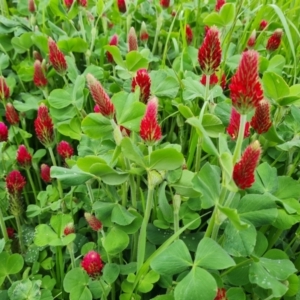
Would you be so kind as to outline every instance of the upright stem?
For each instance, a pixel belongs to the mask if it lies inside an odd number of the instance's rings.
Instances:
[[[7,232],[7,229],[5,223],[4,218],[1,207],[0,210],[0,225],[4,240],[5,240],[5,242],[6,244],[9,240]]]
[[[247,119],[247,115],[241,115],[240,120],[240,124],[238,136],[234,152],[233,157],[233,165],[239,160],[241,155],[242,143],[243,143],[245,127]]]
[[[75,260],[73,248],[73,243],[71,243],[67,245],[68,250],[70,255],[72,268],[73,270],[75,267]]]
[[[152,54],[154,55],[157,47],[158,39],[160,31],[163,21],[162,16],[157,14],[157,18],[156,19],[157,21],[156,26],[156,30],[155,35],[154,42],[152,50]]]
[[[85,30],[84,26],[83,19],[82,11],[79,11],[79,22],[81,34],[84,41],[88,41],[86,39]]]
[[[91,183],[88,181],[87,180],[86,185],[89,197],[91,202],[91,206],[93,206],[94,200],[94,195],[91,187]]]
[[[174,221],[174,234],[176,234],[179,230],[179,212],[181,203],[181,199],[180,195],[175,195],[173,198],[173,207],[174,213],[173,217]]]
[[[20,249],[22,251],[20,252],[24,254],[25,253],[24,244],[23,246],[22,230],[19,216],[15,216],[15,218],[17,226],[19,241]]]
[[[32,189],[34,195],[35,201],[36,205],[38,201],[37,200],[37,194],[33,180],[30,172],[28,168],[26,168],[26,174]]]

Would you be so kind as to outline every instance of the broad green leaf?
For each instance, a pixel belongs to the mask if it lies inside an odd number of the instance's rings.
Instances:
[[[91,167],[92,166],[97,163],[105,163],[105,161],[101,158],[98,156],[92,155],[88,155],[84,157],[79,157],[76,162],[77,166],[83,171],[88,173]]]
[[[187,119],[193,117],[194,117],[194,115],[189,107],[182,104],[179,104],[178,107],[178,109],[182,116]]]
[[[289,95],[290,91],[289,92],[289,87],[288,85],[281,76],[273,72],[265,72],[262,79],[264,90],[266,94],[266,96],[275,100],[276,101],[279,99]]]
[[[111,219],[114,223],[124,226],[128,225],[132,223],[136,217],[127,210],[121,205],[117,203],[113,209]]]
[[[151,268],[160,274],[165,275],[172,275],[180,273],[192,266],[193,262],[190,254],[188,249],[185,244],[182,240],[177,240],[151,262]]]
[[[122,139],[121,143],[121,147],[123,155],[130,160],[135,162],[136,163],[141,167],[145,167],[145,163],[143,157],[143,155],[139,148],[135,145],[129,137],[126,137]]]
[[[198,267],[194,267],[176,286],[174,292],[175,300],[191,299],[212,300],[216,296],[217,290],[217,285],[215,280],[213,276],[204,269]]]
[[[215,137],[215,138],[219,136],[219,133],[223,133],[224,131],[224,127],[221,120],[216,116],[212,114],[207,114],[209,113],[205,114],[204,114],[202,122],[203,127],[207,133],[209,137]]]
[[[70,93],[63,89],[54,89],[56,90],[52,90],[48,98],[49,104],[54,108],[60,109],[69,106],[72,102],[72,97]]]
[[[200,80],[194,80],[190,78],[186,79],[183,79],[182,82],[184,85],[184,89],[183,96],[184,100],[188,101],[193,100],[197,98],[204,98],[205,92],[205,87],[198,81]]]
[[[68,224],[74,221],[71,215],[65,214],[56,214],[58,215],[53,215],[50,220],[50,224],[59,237],[61,237],[66,226]]]
[[[103,242],[103,245],[105,249],[108,253],[110,255],[116,255],[126,249],[129,243],[129,236],[123,231],[115,227],[113,227],[109,232]]]
[[[220,11],[220,17],[221,17],[223,22],[223,26],[226,26],[230,24],[234,21],[235,13],[235,4],[233,3],[225,3],[222,7]]]
[[[41,293],[40,290],[41,282],[40,280],[36,280],[32,281],[27,278],[19,281],[15,281],[11,286],[8,291],[8,294],[10,298],[10,300],[28,300],[26,299],[35,300],[40,300]]]
[[[162,70],[155,71],[151,71],[150,73],[151,83],[151,94],[156,96],[159,97],[167,97],[172,99],[175,98],[178,92],[179,88],[179,83],[173,70],[169,69],[165,70],[160,69]]]
[[[233,288],[229,288],[226,292],[226,296],[228,299],[229,300],[246,300],[246,295],[243,289],[244,288],[236,287],[231,287]]]
[[[57,42],[58,47],[64,52],[75,52],[84,53],[88,49],[88,45],[86,41],[85,42],[82,38],[76,37],[74,38],[69,38],[61,40]]]
[[[132,72],[135,72],[139,70],[140,69],[148,69],[148,60],[139,53],[140,52],[134,51],[130,51],[126,56],[126,65],[128,70]]]
[[[122,58],[121,52],[119,48],[120,47],[114,46],[110,46],[106,45],[105,47],[104,45],[104,49],[111,53],[111,56],[112,54],[114,60],[116,63],[117,64],[122,67],[125,68],[125,63]]]
[[[1,254],[0,252],[0,277],[5,277],[9,275],[16,274],[20,272],[22,270],[24,263],[23,257],[19,254],[17,253],[11,254],[11,255],[6,252],[2,252]]]
[[[276,148],[281,150],[284,151],[290,151],[293,147],[298,148],[300,148],[300,140],[292,140],[287,142],[276,146]]]
[[[237,230],[244,230],[248,228],[249,228],[249,224],[241,220],[239,215],[236,209],[231,208],[227,207],[223,207],[220,205],[218,205],[219,210],[225,215],[227,216],[231,223],[236,229]]]
[[[279,229],[284,230],[289,229],[294,225],[300,222],[300,215],[291,215],[286,212],[285,209],[278,209],[278,213],[277,217],[271,225]]]
[[[182,166],[183,162],[183,155],[175,149],[173,148],[163,148],[165,149],[160,149],[153,151],[150,155],[150,164],[149,168],[151,169],[160,170],[173,170],[178,168]]]
[[[32,45],[33,43],[31,39],[31,36],[34,34],[31,32],[26,32],[21,35],[22,36],[17,37],[13,37],[11,41],[12,45],[14,46],[14,50],[18,53],[23,53],[27,51]]]
[[[220,26],[220,27],[224,26],[224,22],[222,18],[219,13],[215,12],[212,12],[204,18],[203,23],[208,26],[214,26],[212,25]]]
[[[273,72],[279,75],[281,75],[286,62],[286,59],[281,55],[275,55],[270,59],[269,64],[267,70],[267,72]]]
[[[160,187],[158,191],[158,206],[161,211],[163,216],[166,221],[172,223],[173,221],[173,210],[167,199],[165,190],[167,185],[167,182],[163,182]]]
[[[116,281],[117,277],[118,278],[120,271],[120,266],[114,263],[106,263],[104,267],[102,273],[103,271],[103,278],[107,283],[111,284]]]
[[[42,247],[46,246],[50,244],[52,240],[57,239],[58,237],[57,235],[49,225],[43,224],[41,224],[36,227],[36,230],[34,242],[36,246]]]
[[[82,135],[81,128],[81,122],[77,116],[76,116],[71,119],[60,123],[57,128],[60,133],[66,136],[68,136],[72,138],[73,139],[80,140]]]
[[[278,179],[278,188],[274,194],[274,196],[275,196],[281,199],[295,198],[298,199],[299,197],[300,183],[292,178],[287,176],[279,176]]]

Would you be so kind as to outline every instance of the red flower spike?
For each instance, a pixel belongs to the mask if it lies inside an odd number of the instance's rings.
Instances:
[[[24,168],[29,168],[32,164],[32,157],[31,155],[26,148],[26,146],[24,145],[20,145],[17,152],[17,156],[16,158],[19,165]]]
[[[125,13],[127,9],[126,6],[126,1],[124,0],[117,0],[117,4],[119,11],[119,12],[124,13]]]
[[[132,82],[132,92],[134,92],[136,86],[139,86],[140,88],[140,98],[142,102],[147,103],[147,101],[149,98],[150,94],[151,80],[149,75],[146,69],[140,69],[141,70],[138,70],[136,75],[133,79]]]
[[[68,223],[65,227],[63,233],[64,231],[64,235],[66,236],[72,233],[75,233],[75,230],[74,223]]]
[[[69,143],[65,141],[61,141],[57,146],[57,151],[58,153],[64,160],[71,157],[72,156],[74,152],[73,148]]]
[[[148,41],[149,36],[145,22],[143,21],[141,26],[140,35],[140,40],[145,43]]]
[[[209,26],[205,25],[204,30],[204,36],[206,36],[210,28]]]
[[[84,257],[81,263],[82,268],[85,270],[90,277],[94,278],[98,277],[101,273],[102,269],[103,269],[104,265],[100,256],[98,252],[91,250],[93,251],[89,251]]]
[[[211,75],[216,72],[216,71],[219,66],[221,61],[221,57],[222,53],[220,43],[219,36],[219,32],[216,26],[212,26],[208,31],[204,39],[204,41],[198,51],[198,59],[200,66],[201,69],[205,75]]]
[[[138,50],[138,44],[136,32],[134,28],[135,27],[131,27],[129,31],[127,39],[128,43],[128,52],[134,51]]]
[[[111,39],[109,43],[110,46],[116,46],[118,43],[118,35],[116,34],[114,34]],[[114,61],[113,57],[109,51],[106,52],[107,59],[109,63],[113,63]]]
[[[78,0],[78,2],[79,6],[83,7],[87,7],[87,0]]]
[[[193,39],[193,32],[189,24],[187,24],[185,28],[186,35],[186,39],[188,44],[191,44]]]
[[[258,134],[260,134],[264,133],[268,131],[272,124],[272,122],[270,118],[270,104],[267,100],[263,99],[264,100],[260,101],[255,111],[255,113],[251,120],[251,125]]]
[[[92,229],[95,231],[97,231],[101,230],[102,227],[102,223],[93,215],[89,213],[85,212],[84,215],[85,218],[87,222],[91,228]]]
[[[266,49],[267,50],[271,52],[277,50],[279,48],[281,41],[281,40],[283,33],[282,29],[276,29],[267,42]]]
[[[262,30],[263,30],[268,26],[268,22],[266,20],[262,20],[260,23],[259,29]]]
[[[251,34],[248,40],[247,44],[248,48],[253,48],[255,46],[256,40],[256,30],[254,29]]]
[[[155,142],[160,140],[162,136],[161,131],[161,129],[157,121],[158,105],[158,101],[156,97],[154,97],[148,101],[145,114],[142,119],[141,121],[140,130],[140,135],[142,139],[146,142],[150,144],[152,144]]]
[[[226,2],[225,0],[217,0],[216,3],[215,7],[215,11],[219,12],[223,6]]]
[[[15,230],[13,228],[9,227],[7,227],[6,230],[7,230],[7,234],[9,239],[13,239],[15,234]]]
[[[217,294],[214,300],[227,300],[226,294],[226,290],[223,288],[218,288]]]
[[[5,100],[9,98],[10,94],[10,90],[8,86],[4,77],[2,76],[0,76],[0,98]]]
[[[45,76],[44,71],[42,65],[42,63],[38,60],[36,60],[34,64],[34,75],[33,79],[34,83],[37,87],[42,87],[46,86],[48,82],[46,77]]]
[[[29,12],[34,13],[35,11],[35,5],[34,0],[28,0],[28,8]]]
[[[160,0],[160,5],[164,8],[166,9],[167,8],[170,6],[170,0]]]
[[[17,112],[11,103],[7,103],[5,109],[6,112],[5,115],[7,121],[10,125],[14,125],[18,124],[20,120],[19,121],[19,116]]]
[[[227,128],[227,132],[231,137],[234,141],[238,136],[240,124],[240,119],[241,117],[239,113],[238,113],[233,107],[231,111],[230,122]],[[250,123],[246,121],[244,133],[244,138],[248,137],[250,134],[249,127],[250,129]]]
[[[210,76],[209,83],[210,87],[212,87],[217,84],[218,84],[219,80],[216,74],[215,73],[211,75]],[[206,85],[207,76],[204,74],[203,74],[200,81],[201,84]]]
[[[37,117],[34,122],[34,124],[36,135],[40,142],[47,147],[48,147],[53,143],[54,139],[54,129],[52,120],[48,112],[48,108],[43,104],[38,108],[38,113]]]
[[[53,39],[49,37],[48,41],[49,53],[49,58],[50,62],[53,67],[60,75],[64,75],[67,69],[67,63],[64,54],[58,49],[57,45]]]
[[[255,181],[255,177],[254,174],[255,170],[260,158],[261,153],[261,149],[260,145],[258,141],[255,141],[247,147],[242,156],[241,160],[237,163],[235,164],[233,172],[233,179],[237,186],[241,189],[243,189],[250,188]]]
[[[221,87],[223,91],[226,89],[226,75],[223,73],[221,77],[220,84]]]
[[[6,186],[8,193],[12,196],[18,196],[22,191],[26,184],[26,180],[25,179],[18,170],[13,170],[7,175],[6,180]]]
[[[115,110],[114,106],[110,99],[110,98],[105,91],[101,84],[93,75],[89,73],[86,77],[88,86],[89,89],[93,99],[98,106],[101,114],[108,117],[112,118],[114,114],[114,110]]]
[[[40,175],[42,179],[45,183],[50,183],[52,179],[51,180],[50,173],[50,167],[48,165],[44,164],[41,165]]]
[[[75,0],[64,0],[64,3],[67,8],[70,8],[72,5],[74,1]]]
[[[242,57],[240,63],[236,72],[232,78],[229,86],[230,92],[230,97],[232,101],[232,104],[237,111],[241,114],[246,114],[253,109],[258,106],[259,102],[263,99],[263,91],[261,85],[259,81],[258,72],[258,59],[259,55],[255,50],[250,50],[242,53]]]
[[[8,129],[6,125],[2,122],[0,122],[0,142],[6,142],[8,139]]]

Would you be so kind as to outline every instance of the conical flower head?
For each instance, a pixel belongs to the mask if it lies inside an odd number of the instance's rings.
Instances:
[[[93,75],[89,73],[86,77],[88,86],[89,89],[93,99],[98,106],[102,115],[112,118],[114,114],[115,109],[113,104],[110,99],[110,98],[105,91],[101,84]]]
[[[42,55],[37,51],[34,50],[33,53],[33,57],[35,60],[39,60],[42,64],[43,59]]]
[[[74,223],[71,222],[69,223],[65,226],[64,231],[63,231],[65,236],[66,236],[72,233],[75,233],[75,230]]]
[[[17,156],[16,158],[19,165],[24,168],[29,168],[32,164],[32,157],[30,153],[28,151],[25,145],[20,145],[17,151]]]
[[[143,21],[141,26],[140,35],[140,40],[145,43],[148,41],[149,35],[147,29],[147,27],[144,21]]]
[[[149,75],[146,69],[140,69],[139,71],[138,69],[136,76],[133,78],[132,83],[132,92],[134,92],[136,86],[139,86],[140,88],[140,98],[142,102],[146,103],[149,98],[150,94],[151,80]]]
[[[266,20],[262,20],[260,23],[259,29],[262,30],[263,30],[268,26],[268,22]]]
[[[42,164],[40,170],[40,175],[42,179],[45,183],[50,183],[52,179],[51,180],[50,171],[50,167],[46,164]]]
[[[241,189],[243,189],[250,188],[255,181],[255,177],[254,173],[257,165],[259,161],[261,153],[261,149],[260,145],[258,141],[255,141],[246,148],[242,156],[241,160],[237,163],[235,164],[233,172],[233,179],[236,185]]]
[[[61,141],[57,146],[57,151],[58,153],[64,160],[71,157],[72,156],[74,152],[73,148],[69,143],[65,141]]]
[[[126,11],[126,1],[124,0],[117,0],[117,3],[118,9],[121,13],[125,13]]]
[[[48,81],[46,77],[45,78],[45,73],[43,69],[42,64],[40,61],[41,60],[36,60],[34,64],[34,75],[33,79],[34,83],[37,87],[43,87],[47,85]]]
[[[35,11],[35,5],[34,0],[28,0],[28,8],[29,12],[34,13]]]
[[[49,114],[48,109],[43,103],[38,109],[38,113],[37,117],[34,122],[34,124],[36,135],[40,142],[47,147],[48,147],[53,143],[54,139],[54,129],[52,120]]]
[[[216,74],[215,73],[209,76],[209,83],[210,87],[212,87],[217,84],[218,84],[219,80]],[[203,74],[200,81],[201,84],[206,85],[207,77],[207,75]]]
[[[226,290],[223,288],[218,288],[217,294],[214,300],[227,300],[226,294]]]
[[[160,140],[162,135],[161,133],[161,129],[159,125],[157,120],[158,108],[158,98],[154,97],[148,101],[145,114],[141,121],[140,130],[140,135],[141,137],[146,143],[151,144],[155,143],[155,142]]]
[[[279,48],[281,41],[281,40],[283,33],[282,29],[276,29],[267,42],[266,49],[271,52],[277,50]]]
[[[78,0],[78,2],[79,6],[83,7],[87,7],[87,3],[88,5],[87,0]]]
[[[225,0],[217,0],[216,3],[215,7],[215,11],[219,12],[226,2]]]
[[[48,41],[49,55],[49,60],[54,69],[61,75],[64,75],[67,69],[67,63],[64,54],[58,49],[57,45],[53,39],[49,37]]]
[[[223,91],[226,89],[227,81],[226,82],[226,77],[225,73],[223,73],[220,80],[220,85]]]
[[[230,122],[227,128],[228,135],[229,134],[233,140],[235,140],[238,136],[240,124],[240,120],[241,116],[233,107],[231,111]],[[244,138],[248,137],[250,134],[249,127],[250,129],[250,123],[248,122],[246,122],[244,132]]]
[[[254,29],[251,34],[248,40],[247,45],[249,48],[253,48],[255,46],[256,40],[256,30]]]
[[[136,32],[134,28],[135,27],[131,27],[129,31],[127,39],[128,43],[128,52],[134,51],[138,50],[138,42]]]
[[[20,121],[19,116],[13,105],[11,103],[7,103],[5,107],[5,115],[7,122],[11,125],[17,125],[19,122]]]
[[[2,122],[0,122],[0,142],[6,142],[8,139],[8,129],[6,125]]]
[[[9,98],[10,94],[10,90],[8,86],[4,77],[2,76],[0,76],[0,98],[5,100]]]
[[[259,102],[259,105],[255,108],[255,113],[251,120],[251,125],[258,134],[260,134],[264,133],[268,131],[272,124],[272,122],[270,118],[270,103],[265,99],[264,99]]]
[[[160,5],[164,8],[166,9],[167,8],[170,6],[170,0],[160,0]]]
[[[98,277],[101,273],[102,269],[103,269],[104,265],[100,256],[96,251],[89,251],[84,257],[81,263],[82,268],[85,270],[90,277],[94,278]]]
[[[7,175],[6,180],[6,188],[9,194],[14,197],[19,195],[22,191],[24,188],[26,184],[26,180],[18,170],[13,170]]]
[[[218,27],[212,26],[208,31],[204,39],[204,41],[198,51],[198,60],[201,69],[205,75],[210,75],[216,72],[216,71],[219,66],[221,61],[221,57],[222,53],[220,43],[219,36],[219,32],[217,28]]]
[[[118,42],[118,36],[119,35],[115,34],[111,37],[109,44],[111,46],[117,46]],[[106,53],[107,59],[109,63],[113,63],[114,61],[112,54],[108,51]]]
[[[189,24],[187,24],[185,28],[185,29],[187,44],[191,44],[193,40],[193,32]]]
[[[241,114],[246,114],[253,109],[258,106],[259,102],[263,99],[263,91],[261,85],[259,81],[258,72],[258,54],[255,50],[250,50],[242,53],[242,57],[240,63],[236,72],[232,77],[231,82],[229,86],[230,92],[230,97],[232,101],[232,104],[237,111]]]
[[[85,218],[89,225],[94,231],[98,231],[101,230],[102,226],[102,223],[93,215],[89,213],[85,212],[84,215]]]

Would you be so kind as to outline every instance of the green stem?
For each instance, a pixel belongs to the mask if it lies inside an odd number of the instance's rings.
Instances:
[[[38,202],[37,197],[37,193],[35,187],[31,174],[28,168],[26,168],[26,174],[28,179],[34,195],[36,205]]]
[[[74,269],[76,265],[75,264],[75,260],[73,248],[73,243],[71,243],[67,245],[68,250],[70,255],[71,261],[72,269]]]
[[[61,288],[63,284],[64,274],[64,264],[62,251],[62,247],[58,246],[56,248],[57,261],[58,265],[56,267],[58,268],[59,278],[59,282],[58,280],[59,286]]]
[[[240,124],[238,136],[234,152],[233,157],[233,166],[239,160],[241,155],[242,143],[243,143],[245,127],[247,119],[247,115],[243,114],[240,118]]]
[[[173,208],[174,214],[173,212],[174,224],[174,233],[176,234],[179,230],[180,229],[179,224],[179,212],[181,203],[181,199],[180,195],[175,195],[173,198]]]
[[[88,181],[87,180],[86,185],[89,197],[91,202],[91,206],[93,207],[93,203],[95,202],[94,197],[94,195],[91,187],[91,183]]]
[[[157,47],[158,39],[160,31],[163,21],[163,20],[162,16],[157,14],[156,17],[157,22],[156,25],[156,29],[154,41],[152,50],[152,54],[154,55]]]
[[[88,41],[86,39],[85,30],[84,26],[83,19],[82,11],[79,11],[79,20],[80,30],[82,37],[84,41]]]
[[[281,235],[283,231],[284,230],[278,229],[273,228],[273,232],[271,229],[270,232],[268,244],[268,250],[272,249],[272,248],[278,240]]]
[[[287,176],[291,176],[293,174],[299,163],[300,155],[300,151],[299,151],[295,159],[293,159],[293,163],[289,170],[287,174]]]
[[[5,241],[5,243],[6,245],[9,240],[7,232],[7,229],[5,223],[4,218],[1,207],[0,210],[0,225],[3,237]]]
[[[151,184],[149,178],[149,174],[148,177],[148,193],[146,203],[146,207],[140,231],[138,242],[137,266],[137,271],[139,271],[144,262],[145,257],[146,243],[146,236],[147,226],[150,218],[152,207],[154,192],[154,188]]]
[[[222,273],[221,276],[222,277],[226,276],[228,274],[235,269],[247,263],[250,263],[248,262],[252,260],[251,259],[247,259],[230,268]]]
[[[15,216],[15,218],[17,226],[18,234],[20,249],[22,254],[26,253],[25,252],[25,249],[23,243],[22,230],[19,216]]]

